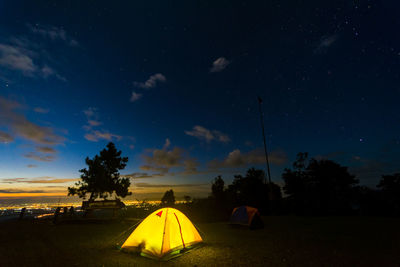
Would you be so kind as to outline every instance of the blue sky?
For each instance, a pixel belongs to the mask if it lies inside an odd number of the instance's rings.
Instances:
[[[105,1],[60,3],[56,1],[9,1],[0,3],[0,183],[1,197],[35,195],[65,195],[65,187],[78,178],[86,156],[92,157],[111,141],[129,157],[128,167],[121,173],[132,176],[134,194],[140,198],[157,197],[171,187],[181,195],[206,196],[210,190],[210,181],[220,173],[229,183],[234,174],[242,173],[249,167],[265,168],[257,102],[257,96],[262,96],[268,147],[271,159],[273,181],[280,183],[280,175],[285,167],[290,167],[298,152],[309,152],[311,157],[329,158],[349,167],[363,185],[375,186],[381,175],[398,171],[399,133],[399,77],[400,39],[395,31],[400,23],[396,11],[399,7],[393,4],[366,1],[323,3],[312,1],[304,5],[294,1],[281,2],[211,1],[166,3],[162,0],[143,3],[111,2]]]

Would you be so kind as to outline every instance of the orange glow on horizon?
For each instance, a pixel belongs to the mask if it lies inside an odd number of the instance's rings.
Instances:
[[[11,197],[39,197],[46,196],[61,197],[65,197],[68,195],[65,193],[54,192],[51,192],[47,193],[0,193],[0,197],[4,198]]]

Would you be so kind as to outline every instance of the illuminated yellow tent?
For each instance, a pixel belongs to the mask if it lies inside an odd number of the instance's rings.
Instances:
[[[196,244],[201,243],[202,239],[197,230],[188,218],[181,211],[171,208],[163,208],[154,212],[144,219],[123,244],[121,248],[124,250],[140,252],[142,256],[154,257],[160,259],[169,258],[179,254],[180,252],[190,248]]]

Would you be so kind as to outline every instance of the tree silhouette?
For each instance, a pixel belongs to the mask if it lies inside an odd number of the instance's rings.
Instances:
[[[249,168],[244,177],[241,175],[235,175],[232,184],[228,186],[228,193],[229,197],[235,206],[242,205],[248,205],[253,206],[259,208],[263,212],[271,212],[271,201],[279,201],[281,197],[280,187],[274,183],[268,184],[264,184],[265,172],[262,170],[255,169],[253,168]]]
[[[220,175],[215,178],[211,188],[212,190],[212,195],[218,203],[219,202],[223,202],[223,201],[225,197],[224,187],[225,183],[221,176]]]
[[[115,195],[123,198],[132,194],[129,190],[130,183],[129,178],[121,178],[119,172],[119,171],[125,168],[128,161],[128,157],[121,157],[122,152],[117,150],[114,144],[110,142],[105,149],[100,152],[100,155],[96,155],[92,160],[88,156],[85,161],[89,168],[80,169],[81,175],[81,181],[75,183],[75,187],[68,187],[68,195],[77,195],[81,198],[85,199],[87,194],[90,194],[89,201],[92,201],[99,197],[105,199],[115,193]]]
[[[383,198],[385,207],[383,207],[387,212],[388,214],[395,215],[400,215],[400,173],[396,173],[392,175],[383,175],[377,187],[381,189],[382,191]]]
[[[184,199],[186,203],[189,203],[190,202],[192,198],[190,196],[186,195],[184,195]]]
[[[168,190],[167,190],[161,200],[161,203],[164,205],[174,205],[175,201],[175,198],[174,193],[172,189]]]
[[[359,182],[354,176],[349,174],[347,168],[342,166],[330,160],[313,160],[307,161],[308,153],[299,153],[296,160],[293,165],[294,170],[286,169],[282,175],[283,180],[285,181],[284,192],[289,196],[289,200],[294,204],[294,207],[297,212],[303,212],[323,214],[328,213],[339,213],[350,209],[354,187]]]

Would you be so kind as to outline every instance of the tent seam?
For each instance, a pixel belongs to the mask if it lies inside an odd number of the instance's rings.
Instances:
[[[164,240],[165,234],[166,222],[168,214],[168,208],[166,208],[166,212],[165,216],[164,227],[162,239],[161,252],[160,250],[162,256],[163,254]]]

